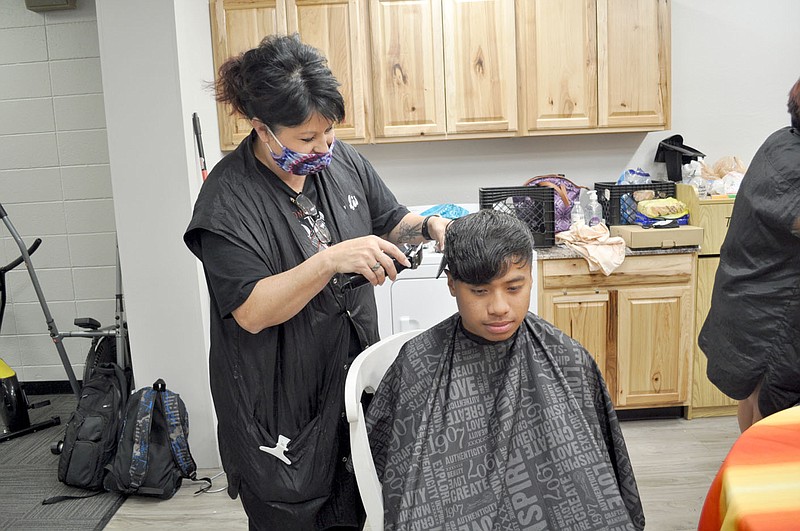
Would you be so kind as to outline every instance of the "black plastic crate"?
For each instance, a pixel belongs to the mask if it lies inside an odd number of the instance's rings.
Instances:
[[[633,192],[641,190],[654,190],[656,198],[674,197],[676,192],[675,182],[669,181],[655,181],[648,184],[617,184],[613,182],[598,182],[594,184],[594,188],[597,192],[598,199],[603,209],[603,216],[607,225],[622,225],[633,224],[637,210],[637,202],[633,197]]]
[[[550,188],[519,186],[517,187],[496,187],[479,189],[479,205],[481,209],[493,209],[514,215],[526,223],[532,232],[534,239],[534,247],[552,247],[555,243],[554,191]]]

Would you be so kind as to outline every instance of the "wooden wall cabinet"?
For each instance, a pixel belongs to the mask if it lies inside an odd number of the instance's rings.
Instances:
[[[370,0],[372,64],[375,110],[375,138],[432,137],[464,133],[514,133],[517,129],[517,109],[514,5],[506,0]]]
[[[669,0],[597,0],[598,104],[598,124],[600,128],[669,127],[670,86],[670,13]]]
[[[669,254],[663,255],[629,256],[613,274],[607,277],[598,272],[590,273],[584,259],[539,260],[539,314],[578,341],[593,355],[604,376],[615,406],[620,409],[680,406],[688,404],[694,320],[695,254]]]
[[[370,22],[372,59],[373,91],[375,104],[375,134],[380,137],[406,137],[443,135],[446,131],[446,119],[443,56],[442,48],[441,3],[430,0],[411,0],[403,2],[392,0],[370,0]]]
[[[688,205],[690,213],[690,223],[704,228],[704,238],[700,250],[697,267],[695,325],[696,331],[693,342],[693,364],[692,399],[687,411],[687,418],[735,415],[738,402],[726,396],[709,381],[706,376],[707,362],[706,357],[697,344],[697,336],[709,312],[715,277],[719,262],[719,252],[725,238],[734,202],[734,198],[720,199],[699,199],[693,188],[684,184],[676,184],[676,197]]]
[[[590,130],[647,130],[669,128],[670,76],[670,13],[668,0],[635,1],[631,0],[517,0],[518,18],[518,49],[521,85],[520,92],[525,130],[530,134],[544,131],[577,129]]]
[[[277,33],[286,33],[286,12],[284,0],[210,0],[212,45],[215,73],[229,57],[234,56],[254,47],[267,35]],[[246,118],[234,113],[230,105],[218,103],[217,107],[220,136],[220,146],[223,151],[233,150],[250,132],[252,127]]]
[[[336,126],[337,137],[353,143],[365,142],[368,138],[367,115],[369,107],[368,62],[367,44],[364,39],[366,29],[364,0],[210,0],[215,71],[230,57],[257,46],[264,37],[271,34],[298,33],[303,41],[319,49],[327,57],[329,67],[341,85],[340,89],[345,102],[346,121]],[[232,150],[251,132],[251,125],[244,117],[232,115],[230,106],[219,104],[218,109],[221,149]]]
[[[339,88],[345,103],[345,121],[336,125],[336,136],[353,143],[364,142],[367,138],[368,80],[368,57],[365,39],[365,14],[363,0],[286,0],[287,8],[287,26],[290,33],[297,32],[304,42],[320,50],[328,60],[329,67],[340,84]]]
[[[353,143],[411,141],[456,138],[483,138],[556,134],[659,130],[670,128],[670,0],[210,0],[215,69],[229,57],[256,46],[267,34],[298,32],[304,41],[322,50],[340,84],[346,107],[346,121],[337,127],[337,137]],[[231,115],[229,106],[218,106],[222,150],[234,149],[251,129],[246,119]]]

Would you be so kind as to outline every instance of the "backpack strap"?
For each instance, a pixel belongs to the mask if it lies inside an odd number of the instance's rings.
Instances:
[[[147,469],[147,461],[149,450],[149,437],[152,421],[153,409],[157,392],[152,388],[147,388],[141,396],[139,401],[134,430],[134,440],[132,450],[131,464],[129,471],[131,479],[130,486],[134,490],[140,487],[144,479]]]
[[[188,445],[188,420],[185,427],[181,418],[178,401],[178,395],[166,389],[159,393],[159,397],[162,402],[166,419],[169,426],[169,433],[171,449],[176,462],[183,473],[184,477],[191,478],[195,475],[196,469],[196,464],[190,452]]]
[[[196,473],[197,466],[190,452],[188,441],[188,418],[181,416],[179,401],[179,396],[166,388],[161,379],[155,383],[161,382],[161,386],[153,385],[158,391],[158,397],[168,424],[171,450],[175,461],[184,477],[196,481],[206,481],[209,489],[213,483],[209,477],[197,478]]]
[[[43,505],[48,505],[57,503],[68,500],[80,499],[89,498],[101,494],[105,494],[106,491],[99,491],[84,495],[66,495],[56,496],[44,499],[41,503]]]
[[[117,363],[113,362],[109,364],[114,367],[115,374],[120,384],[121,396],[122,394],[121,410],[124,412],[126,408],[127,402],[130,397],[130,390],[129,381],[123,369],[117,364]]]

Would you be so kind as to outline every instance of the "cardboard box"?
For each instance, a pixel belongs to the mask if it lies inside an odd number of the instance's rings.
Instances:
[[[663,249],[686,246],[699,246],[703,240],[703,227],[688,225],[672,228],[645,228],[638,225],[614,225],[609,228],[611,236],[621,236],[629,247],[633,249],[652,248],[659,248]]]

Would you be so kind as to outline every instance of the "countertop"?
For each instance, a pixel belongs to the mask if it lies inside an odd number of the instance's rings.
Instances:
[[[537,260],[571,259],[578,258],[584,258],[577,252],[568,248],[564,245],[556,245],[556,246],[544,248],[536,248]],[[626,256],[641,256],[654,255],[677,254],[689,254],[699,252],[699,246],[685,246],[666,249],[632,249],[626,246]]]

